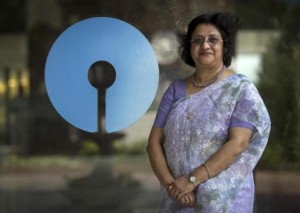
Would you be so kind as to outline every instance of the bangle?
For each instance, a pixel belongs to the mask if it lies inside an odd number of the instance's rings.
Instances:
[[[207,171],[208,179],[210,179],[211,175],[210,177],[210,172],[208,167],[206,163],[203,163],[203,165],[206,169]]]

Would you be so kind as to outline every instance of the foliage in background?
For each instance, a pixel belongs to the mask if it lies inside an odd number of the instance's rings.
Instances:
[[[121,140],[117,140],[112,142],[113,148],[113,155],[132,156],[142,155],[146,154],[146,151],[147,141],[145,140],[127,143]],[[82,142],[78,152],[80,156],[85,156],[89,157],[94,156],[99,156],[100,154],[100,146],[94,141],[90,140],[86,140]]]
[[[272,123],[272,128],[268,145],[262,160],[268,164],[272,168],[279,167],[285,165],[290,165],[299,162],[300,153],[299,152],[299,132],[300,128],[299,121],[300,116],[299,115],[300,106],[298,101],[300,89],[299,85],[300,81],[300,76],[299,72],[300,68],[300,26],[299,17],[300,11],[299,7],[290,7],[285,11],[285,15],[279,27],[281,35],[277,41],[271,41],[268,52],[263,56],[262,71],[260,76],[260,80],[258,84],[258,88],[264,100],[269,111]]]
[[[248,0],[236,0],[236,14],[239,18],[242,27],[248,29],[264,29],[262,30],[268,29],[272,29],[277,26],[277,25],[284,15],[282,12],[287,7],[288,3],[282,0],[262,0],[258,1]]]
[[[100,154],[100,150],[99,145],[94,141],[87,140],[83,141],[79,150],[79,154],[82,156],[95,156]]]
[[[77,168],[85,164],[85,159],[83,158],[76,158],[63,155],[51,155],[45,156],[47,155],[39,156],[22,156],[14,154],[9,154],[0,160],[0,173],[2,172],[13,171],[11,172],[18,171],[27,171],[34,170],[49,169],[53,168],[54,169]]]
[[[115,141],[113,144],[114,153],[118,155],[130,155],[134,156],[138,155],[142,155],[146,154],[146,150],[147,142],[146,140],[141,140],[143,141],[138,141],[130,143],[126,143],[123,141]]]

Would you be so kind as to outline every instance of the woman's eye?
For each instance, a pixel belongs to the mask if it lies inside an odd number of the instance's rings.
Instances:
[[[202,44],[204,40],[205,39],[197,38],[195,39],[194,40],[193,38],[192,43],[197,44]]]
[[[217,44],[220,40],[221,39],[214,37],[210,37],[212,38],[209,38],[208,42],[212,44]]]

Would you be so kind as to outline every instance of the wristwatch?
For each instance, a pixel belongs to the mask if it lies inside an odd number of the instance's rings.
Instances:
[[[189,176],[189,180],[196,188],[197,184],[197,178],[195,176],[191,175]]]

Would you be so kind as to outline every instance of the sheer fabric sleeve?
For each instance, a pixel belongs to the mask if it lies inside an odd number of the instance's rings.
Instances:
[[[256,88],[253,84],[248,81],[244,81],[241,85],[240,89],[240,93],[238,98],[231,118],[230,127],[243,127],[252,129],[256,133],[263,135],[266,130],[270,127],[270,120],[268,112],[265,105],[258,92]]]
[[[153,127],[162,128],[165,126],[166,120],[171,110],[172,106],[174,102],[175,96],[175,88],[174,83],[172,83],[165,92],[161,100],[159,107],[157,111],[156,117],[154,121]]]
[[[240,127],[247,128],[253,130],[254,128],[254,126],[250,123],[246,121],[243,121],[233,116],[232,116],[230,120],[230,123],[229,128]]]

